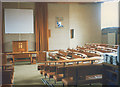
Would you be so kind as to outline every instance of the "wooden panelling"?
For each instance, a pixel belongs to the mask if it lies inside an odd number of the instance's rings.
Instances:
[[[46,52],[39,52],[38,58],[38,62],[45,61],[46,61]]]

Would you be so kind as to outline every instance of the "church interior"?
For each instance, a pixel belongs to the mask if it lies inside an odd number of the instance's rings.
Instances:
[[[0,31],[0,56],[1,60],[0,79],[0,84],[4,87],[38,87],[42,86],[55,87],[73,86],[86,87],[84,86],[92,87],[96,86],[101,87],[105,86],[110,87],[112,86],[117,87],[120,85],[119,68],[120,64],[119,59],[119,52],[120,54],[119,47],[120,43],[119,39],[120,35],[119,19],[120,11],[120,4],[118,0],[81,0],[78,2],[77,0],[73,1],[72,0],[64,1],[56,0],[56,2],[48,0],[46,0],[43,3],[42,0],[28,0],[23,1],[11,0],[0,0],[0,13],[1,17],[0,24],[1,24]]]

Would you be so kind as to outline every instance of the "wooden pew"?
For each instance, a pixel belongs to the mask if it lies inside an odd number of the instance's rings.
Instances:
[[[41,62],[46,64],[42,66],[45,66],[44,69],[42,67],[43,73],[43,74],[45,77],[45,79],[47,75],[49,78],[50,80],[50,78],[54,78],[55,80],[55,84],[56,82],[56,81],[60,81],[64,78],[62,77],[68,76],[64,74],[67,74],[63,72],[67,72],[66,71],[62,69],[65,68],[69,66],[69,67],[75,65],[73,66],[81,65],[81,62],[79,65],[79,62],[90,61],[91,61],[89,64],[93,64],[94,63],[90,63],[93,61],[98,60],[100,59],[92,58],[93,59],[88,58],[90,59],[86,58],[85,59],[73,60],[69,60],[55,61],[45,61]],[[67,65],[64,63],[69,63],[70,62],[77,63],[76,65],[72,64],[74,65]],[[55,65],[50,65],[51,63]],[[54,69],[51,68],[54,67]],[[55,69],[56,67],[56,71]]]
[[[79,55],[72,54],[72,58],[84,58]]]
[[[12,70],[14,73],[14,68],[13,64],[2,64],[2,68],[3,72],[5,70]]]
[[[40,70],[40,74],[42,75],[43,73],[44,67],[45,69],[46,64],[39,64],[38,66],[38,70]]]
[[[49,69],[49,73],[48,71],[47,75],[50,81],[50,78],[53,78],[53,75],[57,74],[56,73],[56,68],[62,66],[63,66],[63,64],[60,64],[56,65],[50,65]]]
[[[50,72],[49,69],[50,66],[49,65],[45,65],[45,66],[42,72],[44,74],[42,75],[46,77],[44,78],[46,78],[48,72]]]
[[[68,60],[56,61],[41,61],[41,63],[49,64],[54,63],[55,65],[59,63],[62,64],[64,64],[65,67],[66,63],[72,63],[70,62],[74,63],[74,62],[78,64],[80,63],[78,62],[84,62],[88,61],[92,64],[97,60],[101,60],[97,58],[85,58],[83,59],[72,60]]]
[[[67,76],[66,77],[62,79],[62,81],[64,85],[69,85],[67,86],[72,85],[78,85],[87,84],[98,83],[102,83],[102,65],[98,64],[83,64],[81,65],[73,66],[66,68],[67,72],[66,70]],[[100,77],[98,78],[95,77]]]
[[[97,49],[95,50],[103,53],[111,53],[111,51],[105,50]]]
[[[14,68],[12,64],[3,64],[2,67],[2,71],[0,71],[1,74],[2,72],[2,85],[9,85],[10,87],[10,84],[13,84],[14,76]]]
[[[80,50],[84,50],[89,48],[88,47],[82,46],[83,47],[77,46],[76,49]]]
[[[51,59],[56,59],[56,55],[51,53],[47,54],[50,55],[48,56],[53,58]]]
[[[54,74],[55,76],[56,68],[58,66],[53,65],[49,67],[49,72],[47,72],[47,75],[49,79],[49,81],[51,77],[52,79]]]
[[[58,81],[60,81],[64,78],[64,74],[65,68],[64,66],[58,66],[57,68],[56,66],[56,71],[54,76],[53,76],[55,83]]]
[[[11,70],[6,70],[2,71],[2,84],[13,84],[13,77],[14,79],[13,71]]]
[[[101,56],[95,53],[91,53],[86,51],[90,49],[81,50],[69,49],[67,50],[69,50],[73,52],[73,53],[76,52],[84,54],[88,56],[89,57],[99,56]]]
[[[95,53],[92,53],[86,52],[82,50],[73,50],[72,48],[72,52],[77,52],[87,55],[89,57],[99,56],[101,56]]]
[[[59,64],[55,65],[51,64],[53,65],[43,64],[39,64],[38,66],[38,70],[40,70],[40,74],[44,74],[42,75],[45,76],[45,79],[47,75],[50,81],[50,78],[53,78],[53,75],[55,75],[56,69],[56,67],[61,66],[63,66],[63,64]]]
[[[108,47],[110,45],[106,44],[101,44],[98,46]]]
[[[77,72],[78,79],[77,77],[77,85],[85,84],[98,83],[102,83],[102,70],[103,68],[101,64],[91,64],[93,65],[89,64],[91,65],[83,65],[78,67],[77,70],[78,74]],[[94,78],[97,76],[99,76],[99,78]]]
[[[63,51],[65,50],[59,50],[59,54],[61,54],[63,56],[67,56],[69,54],[66,52]]]
[[[65,67],[64,78],[62,79],[63,85],[75,85],[76,83],[76,76],[77,78],[76,71],[77,73],[76,69],[77,71],[76,66],[67,66],[69,67]]]

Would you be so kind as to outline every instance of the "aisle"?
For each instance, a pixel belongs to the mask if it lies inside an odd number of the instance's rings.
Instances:
[[[34,65],[29,64],[25,65],[20,65],[18,64],[14,66],[15,70],[14,75],[14,84],[17,85],[43,85],[43,82],[41,80],[40,74],[37,69],[37,64],[32,64]]]
[[[52,84],[56,87],[59,87],[57,86],[61,87],[63,85],[62,82],[62,81],[57,82],[55,85],[54,80],[52,77],[49,82],[49,78],[48,77],[45,79],[45,77],[41,75],[40,74],[38,70],[37,69],[38,64],[28,64],[24,65],[20,63],[21,64],[20,66],[17,62],[17,65],[14,66],[15,70],[14,75],[14,85],[17,85],[14,87],[24,87],[24,86],[24,85],[28,85],[29,86],[25,86],[26,87],[33,87],[32,85],[34,85],[34,87],[42,87],[40,86],[42,85],[43,86],[44,85],[41,79],[43,79],[46,80],[51,86]],[[97,86],[98,87],[102,87],[102,85],[98,83],[98,85],[97,83],[95,84],[89,85],[88,84],[87,87],[97,87],[96,86],[97,85]],[[80,87],[86,87],[87,86],[86,85],[82,85],[84,86],[77,86]],[[20,86],[21,84],[22,86]]]

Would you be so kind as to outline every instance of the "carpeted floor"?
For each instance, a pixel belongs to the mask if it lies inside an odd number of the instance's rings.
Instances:
[[[15,70],[14,75],[14,85],[43,85],[43,82],[41,80],[40,74],[37,69],[37,64],[32,64],[26,63],[22,62],[24,63],[18,63],[18,61],[16,65],[15,63],[14,70]]]

